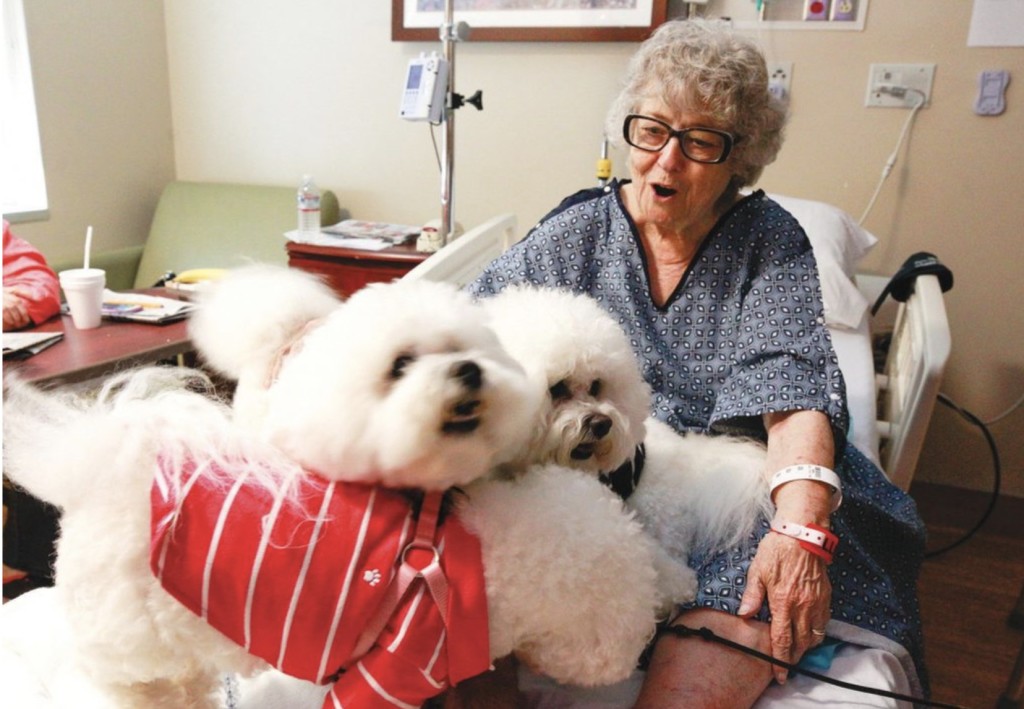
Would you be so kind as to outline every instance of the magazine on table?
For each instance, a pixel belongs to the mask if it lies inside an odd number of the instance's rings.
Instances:
[[[326,234],[352,238],[367,238],[378,239],[395,244],[402,244],[419,235],[422,229],[420,226],[405,225],[352,219],[347,219],[331,226],[323,227],[321,231]]]
[[[102,314],[105,319],[157,324],[162,324],[183,319],[196,308],[194,303],[175,299],[138,293],[120,293],[105,289],[102,310]]]
[[[6,332],[2,333],[3,353],[3,359],[23,359],[38,353],[60,341],[64,336],[62,332],[46,332],[20,331],[18,332]]]

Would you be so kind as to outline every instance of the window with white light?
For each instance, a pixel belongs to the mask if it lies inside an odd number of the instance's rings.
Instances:
[[[48,205],[24,15],[22,0],[2,0],[3,6],[2,32],[4,41],[2,74],[3,78],[0,118],[0,204],[5,218],[11,221],[26,221],[45,217]]]

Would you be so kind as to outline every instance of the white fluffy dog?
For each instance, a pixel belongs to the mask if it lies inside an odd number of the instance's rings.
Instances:
[[[484,312],[451,285],[429,282],[401,282],[368,286],[342,304],[326,285],[306,272],[270,266],[254,266],[236,270],[205,293],[189,331],[204,362],[236,383],[235,417],[309,469],[347,480],[438,490],[472,481],[516,455],[537,404],[536,395],[525,385],[521,368],[504,351],[486,325]]]
[[[503,354],[476,311],[448,288],[428,284],[381,286],[340,305],[299,278],[291,291],[273,288],[274,279],[292,275],[256,270],[239,275],[299,304],[300,318],[279,303],[263,323],[278,335],[257,338],[243,325],[227,332],[219,350],[203,335],[204,353],[224,371],[241,373],[253,407],[245,427],[227,406],[182,385],[202,378],[189,370],[147,369],[118,378],[91,403],[11,382],[4,405],[5,473],[31,493],[63,509],[56,564],[56,589],[70,620],[78,663],[118,706],[215,707],[213,693],[223,672],[252,672],[271,664],[313,682],[332,685],[324,705],[344,696],[371,707],[395,681],[418,680],[403,700],[416,706],[458,676],[453,651],[429,661],[430,672],[410,669],[426,643],[431,658],[444,646],[448,620],[413,609],[433,607],[423,588],[403,602],[365,655],[351,656],[360,643],[336,640],[360,634],[340,621],[350,598],[363,597],[374,609],[403,561],[372,564],[369,556],[325,544],[327,568],[304,586],[268,571],[287,552],[301,580],[314,563],[316,540],[331,539],[340,526],[361,541],[366,528],[331,505],[368,488],[330,480],[373,481],[438,489],[484,476],[455,495],[453,518],[441,526],[442,564],[450,564],[463,528],[479,541],[486,606],[486,645],[473,667],[513,652],[534,668],[565,683],[595,686],[627,677],[652,633],[661,599],[656,588],[655,547],[620,502],[589,475],[549,464],[510,481],[485,475],[508,458],[532,431],[532,404],[518,369]],[[251,557],[227,552],[223,562],[247,573],[237,588],[219,580],[222,542],[230,537],[252,547]],[[202,580],[191,603],[182,590],[193,578],[168,576],[178,546],[193,553],[179,565],[193,564]],[[274,656],[256,652],[282,608],[290,609]],[[254,604],[270,582],[296,589],[268,609]],[[284,648],[317,642],[326,633],[323,654],[286,655]],[[451,597],[466,598],[473,579],[450,573]],[[401,497],[402,524],[392,525],[406,541],[416,523]],[[323,605],[299,593],[345,588]],[[221,507],[192,511],[193,500],[216,496]],[[197,334],[217,321],[213,311],[198,322]],[[396,496],[383,489],[368,499],[382,501]],[[277,519],[299,520],[279,531]],[[463,632],[453,632],[450,641],[464,643]]]
[[[606,310],[588,296],[560,290],[515,286],[484,302],[503,347],[524,366],[535,388],[548,390],[528,453],[528,462],[554,461],[612,479],[613,485],[626,477],[627,506],[637,512],[644,526],[677,561],[685,564],[693,549],[722,549],[740,543],[750,535],[759,516],[771,511],[766,475],[764,446],[752,440],[688,433],[683,436],[650,415],[650,395],[625,332]],[[644,452],[634,462],[634,455],[642,443]],[[632,492],[632,475],[640,475]]]

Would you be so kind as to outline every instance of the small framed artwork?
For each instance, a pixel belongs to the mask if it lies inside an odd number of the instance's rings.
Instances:
[[[639,41],[646,39],[655,28],[666,20],[668,0],[454,0],[453,13],[455,22],[465,21],[471,28],[470,41],[590,41],[594,42]],[[392,0],[392,41],[439,41],[439,28],[443,24],[445,0]]]

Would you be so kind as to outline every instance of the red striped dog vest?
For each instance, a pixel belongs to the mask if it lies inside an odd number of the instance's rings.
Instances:
[[[414,581],[372,647],[361,658],[352,656],[365,625],[371,622],[415,527],[408,500],[394,491],[359,484],[329,481],[310,473],[295,482],[297,493],[286,496],[255,483],[245,468],[231,475],[189,463],[184,470],[169,470],[162,460],[151,491],[152,511],[150,563],[154,574],[171,595],[239,645],[287,674],[321,684],[333,683],[323,707],[410,707],[415,709],[448,686],[487,670],[490,665],[485,588],[479,542],[453,516],[445,520],[434,540],[448,585],[447,618],[442,615],[421,578]],[[182,491],[173,497],[168,491],[177,477]]]

